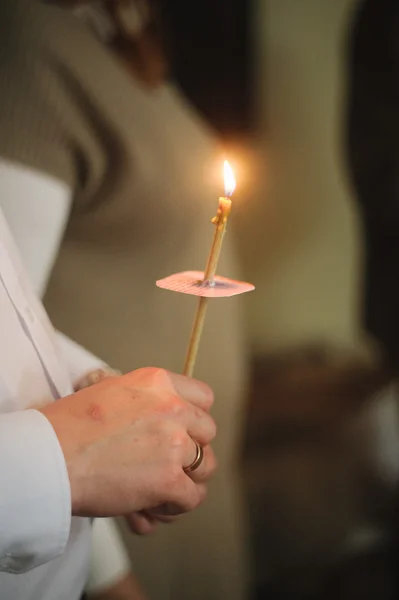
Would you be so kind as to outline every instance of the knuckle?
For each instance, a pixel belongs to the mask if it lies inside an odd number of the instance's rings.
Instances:
[[[205,405],[207,410],[210,410],[214,403],[214,394],[211,388],[207,387],[206,389],[204,405]]]
[[[162,398],[163,405],[164,411],[169,413],[172,416],[181,418],[187,413],[188,407],[187,403],[183,401],[180,397],[175,394],[171,394],[165,393]]]
[[[141,381],[145,380],[149,373],[148,372],[152,369],[149,367],[142,367],[144,368],[139,368],[132,371],[124,375],[124,378],[128,380],[128,381],[132,380],[136,383],[140,383]]]
[[[196,486],[194,493],[193,493],[187,498],[186,507],[188,511],[192,511],[196,509],[201,505],[202,501],[202,500],[201,496],[197,487]]]
[[[137,377],[153,385],[164,385],[171,380],[170,379],[167,371],[159,367],[143,367],[133,372]]]
[[[190,409],[188,404],[178,396],[176,395],[175,395],[170,398],[171,404],[171,408],[173,412],[173,414],[179,417],[186,415],[186,414],[189,410]]]
[[[216,422],[212,419],[210,419],[209,428],[209,434],[210,440],[214,440],[217,434],[217,427]]]
[[[181,482],[184,475],[181,465],[174,462],[169,466],[166,481],[166,485],[170,491],[175,491]]]
[[[139,375],[147,379],[151,379],[155,378],[158,370],[156,367],[145,367],[141,368],[136,371],[137,375]]]
[[[208,415],[206,415],[201,422],[202,423],[203,441],[208,444],[214,440],[216,436],[217,432],[217,427],[215,422],[213,418]]]
[[[186,447],[187,445],[187,441],[188,437],[186,431],[180,429],[176,429],[170,436],[170,441],[172,449],[172,451],[179,450]]]
[[[150,370],[149,376],[151,379],[154,385],[160,385],[164,386],[170,384],[170,378],[168,372],[164,369],[157,367],[151,367]]]

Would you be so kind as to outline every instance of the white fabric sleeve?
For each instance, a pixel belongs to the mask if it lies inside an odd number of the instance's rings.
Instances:
[[[110,519],[95,519],[93,526],[93,545],[92,550],[93,554],[91,563],[88,583],[86,589],[89,593],[98,592],[109,588],[115,583],[127,575],[131,570],[130,563],[121,537],[114,520]]]
[[[69,536],[71,517],[71,507],[70,486],[64,457],[57,437],[52,427],[43,414],[34,409],[0,415],[0,479],[1,483],[0,502],[0,570],[11,573],[23,573],[56,558],[64,551]],[[14,448],[13,452],[9,452],[10,447]]]
[[[0,159],[0,204],[35,290],[39,296],[43,296],[62,238],[67,222],[72,202],[72,192],[66,184],[47,175]],[[91,586],[92,592],[99,587],[109,587],[118,578],[130,570],[128,557],[112,521],[98,521],[94,528],[94,540],[91,567]],[[69,371],[72,383],[75,383],[91,371],[105,366],[105,363],[62,334],[57,333],[59,345]],[[26,438],[32,440],[31,432]],[[0,436],[0,450],[3,444]],[[0,528],[0,538],[3,532]],[[42,523],[38,518],[37,523]]]
[[[106,367],[106,363],[92,354],[81,346],[60,332],[57,332],[57,337],[60,349],[65,361],[73,384],[75,384],[86,375],[92,371]]]

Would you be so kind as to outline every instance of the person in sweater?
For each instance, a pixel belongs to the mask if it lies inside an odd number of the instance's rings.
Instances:
[[[44,189],[33,197],[17,194],[10,205],[3,206],[28,268],[34,272],[38,254],[47,252],[43,245],[51,230],[64,233],[59,252],[43,277],[50,277],[44,303],[56,327],[121,371],[147,364],[158,364],[175,371],[181,371],[195,306],[193,299],[158,291],[154,281],[174,271],[204,267],[212,233],[209,221],[215,211],[221,183],[213,174],[222,157],[213,135],[175,87],[165,81],[166,63],[150,8],[139,13],[126,10],[130,3],[120,2],[74,6],[70,3],[55,4],[32,0],[6,0],[2,3],[0,25],[3,42],[0,52],[0,152],[3,162],[34,170],[39,178],[55,177],[63,191],[57,200],[49,199]],[[246,591],[246,566],[245,523],[237,472],[237,452],[240,440],[246,375],[246,352],[238,302],[234,299],[211,306],[195,374],[213,387],[217,399],[213,413],[220,429],[216,449],[219,467],[203,510],[148,539],[136,540],[126,534],[133,567],[151,599],[244,599]],[[220,264],[220,272],[238,277],[237,262],[228,236]]]

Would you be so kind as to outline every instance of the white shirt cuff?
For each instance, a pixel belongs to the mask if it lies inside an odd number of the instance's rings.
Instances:
[[[113,519],[96,519],[93,524],[92,551],[89,579],[86,590],[91,593],[101,591],[110,587],[129,573],[131,569],[129,559],[118,530]]]
[[[26,572],[59,556],[64,550],[69,536],[71,520],[71,500],[69,479],[64,457],[57,437],[50,423],[43,414],[35,410],[28,410],[0,415],[0,479],[1,483],[0,504],[0,571],[19,573]]]

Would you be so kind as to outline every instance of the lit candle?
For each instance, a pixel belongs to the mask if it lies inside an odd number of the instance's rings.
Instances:
[[[231,210],[231,197],[236,187],[236,183],[233,172],[228,162],[224,161],[224,178],[225,196],[220,198],[217,215],[211,221],[216,227],[214,236],[203,279],[202,285],[211,287],[215,285],[214,280],[224,238],[226,231],[227,223]],[[183,372],[186,376],[192,376],[196,360],[203,329],[209,298],[202,296],[199,300],[197,309],[192,329]]]
[[[215,227],[215,232],[206,267],[204,272],[188,271],[173,274],[156,282],[157,286],[162,289],[199,297],[198,305],[193,324],[183,372],[186,376],[192,376],[195,365],[205,319],[209,298],[225,298],[242,294],[254,290],[254,285],[248,282],[238,281],[217,275],[216,271],[231,209],[231,196],[235,189],[236,184],[233,172],[228,162],[225,160],[224,168],[225,196],[220,198],[216,217],[211,220]]]
[[[227,160],[224,163],[224,175],[225,197],[219,198],[219,203],[217,215],[212,219],[212,223],[216,225],[215,233],[210,253],[204,275],[204,284],[214,285],[214,279],[220,255],[221,248],[226,230],[227,223],[231,210],[231,197],[236,187],[236,183],[233,172]]]

